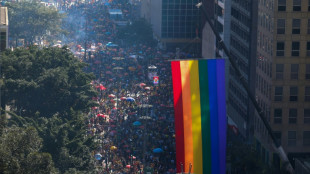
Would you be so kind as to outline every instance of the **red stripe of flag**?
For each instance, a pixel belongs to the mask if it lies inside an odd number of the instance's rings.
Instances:
[[[185,164],[184,144],[184,132],[183,119],[182,90],[181,76],[180,63],[179,61],[172,61],[171,64],[172,74],[173,86],[174,104],[175,124],[175,129],[176,149],[176,159],[177,173],[181,173],[181,164]]]

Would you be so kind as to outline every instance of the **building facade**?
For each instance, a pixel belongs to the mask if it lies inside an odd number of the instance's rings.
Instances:
[[[274,4],[274,25],[273,48],[272,75],[271,108],[271,124],[276,136],[281,143],[291,159],[298,157],[309,157],[310,153],[310,68],[310,1],[306,0],[276,0]]]

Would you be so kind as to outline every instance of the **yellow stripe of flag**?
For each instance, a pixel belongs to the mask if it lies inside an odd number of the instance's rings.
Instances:
[[[203,172],[202,154],[203,154],[202,149],[202,145],[201,124],[201,110],[200,97],[199,80],[199,76],[198,61],[196,60],[191,60],[193,61],[189,61],[190,71],[190,83],[191,103],[192,123],[192,131],[194,159],[195,168],[193,172],[197,174],[202,174]]]

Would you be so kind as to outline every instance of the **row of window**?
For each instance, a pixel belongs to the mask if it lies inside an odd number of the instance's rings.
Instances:
[[[296,57],[300,56],[300,42],[298,41],[293,41],[291,44],[291,56]],[[283,57],[285,54],[285,42],[281,41],[279,42],[277,42],[276,49],[276,56],[281,57]],[[310,42],[307,42],[305,46],[306,46],[306,56],[310,56]]]
[[[301,26],[303,22],[301,19],[292,19],[292,25],[291,34],[301,34]],[[286,24],[286,19],[277,19],[277,34],[285,34],[287,33],[286,30],[287,29]],[[307,22],[307,33],[304,34],[310,34],[310,19],[308,19]],[[305,20],[304,22],[306,22]]]
[[[259,0],[259,4],[262,5],[268,9],[273,10],[274,4],[274,0]]]
[[[278,11],[284,11],[288,10],[286,8],[287,4],[286,0],[278,0]],[[293,5],[293,9],[291,10],[296,11],[301,11],[301,0],[293,0],[292,5]],[[308,11],[310,11],[310,0],[308,0]]]
[[[249,17],[245,14],[237,9],[236,10],[233,6],[231,9],[231,16],[235,18],[237,20],[244,24],[246,26],[250,26],[251,21],[250,17]]]
[[[272,73],[272,63],[264,56],[260,54],[259,54],[256,60],[256,67],[257,67],[269,77],[271,78],[272,76],[271,71]]]
[[[265,80],[266,79],[260,76],[262,75],[257,74],[256,77],[256,89],[257,89],[268,98],[269,98],[270,94],[270,88],[271,90],[270,84]]]
[[[290,146],[296,146],[297,138],[297,131],[288,131],[287,134],[288,132],[287,136],[288,134],[287,145]],[[303,139],[303,146],[310,146],[310,131],[303,131],[302,137]],[[276,138],[280,143],[282,138],[282,133],[280,132],[274,132],[274,134]]]
[[[289,76],[291,80],[298,80],[299,78],[299,68],[300,68],[299,64],[290,64],[291,68],[290,66],[290,76]],[[275,79],[278,80],[283,80],[284,78],[284,64],[276,64],[276,70]],[[305,78],[306,80],[310,80],[310,64],[306,64],[305,67]]]
[[[244,8],[244,9],[249,11],[251,7],[251,0],[233,0],[233,2],[237,3],[240,7]]]
[[[302,114],[302,113],[299,113],[298,115],[298,109],[296,108],[289,108],[288,111],[288,123],[291,124],[298,124],[298,116],[301,116]],[[275,108],[274,111],[274,115],[273,120],[274,124],[282,124],[283,110],[282,108]],[[303,111],[303,115],[303,120],[300,120],[299,122],[303,122],[305,124],[309,124],[310,122],[310,109],[304,109]],[[302,118],[299,118],[300,119],[302,119]]]
[[[248,32],[243,29],[242,28],[241,26],[234,22],[231,22],[231,30],[235,33],[241,38],[245,41],[248,42],[250,41],[249,34],[249,32]]]
[[[288,100],[291,101],[298,101],[298,87],[296,86],[293,86],[289,87],[289,96]],[[281,86],[275,86],[274,101],[283,101],[283,88],[285,87]],[[304,89],[304,101],[309,102],[310,102],[310,86],[305,86]]]
[[[273,38],[264,34],[264,32],[259,31],[257,40],[257,44],[259,48],[267,53],[269,53],[267,54],[271,56],[273,55],[272,50],[273,52]]]
[[[232,35],[230,39],[231,44],[231,48],[233,48],[239,52],[239,54],[240,54],[246,58],[247,58],[251,55],[250,54],[249,50],[248,45],[246,45],[243,43],[239,41],[239,39],[233,36]],[[233,52],[233,51],[234,50],[230,51]]]

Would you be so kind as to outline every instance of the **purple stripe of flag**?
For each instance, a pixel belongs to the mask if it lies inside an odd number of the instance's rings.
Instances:
[[[226,130],[227,122],[226,113],[225,84],[225,60],[223,59],[217,59],[216,69],[217,73],[216,72],[217,78],[216,76],[217,82],[217,90],[218,114],[218,118],[219,146],[219,174],[225,174],[226,172]]]

